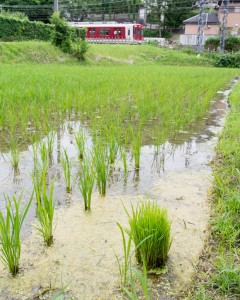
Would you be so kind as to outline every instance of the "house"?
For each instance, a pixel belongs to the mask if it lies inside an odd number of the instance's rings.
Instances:
[[[181,35],[180,36],[180,44],[183,45],[196,45],[197,41],[199,15],[190,18],[184,21],[183,22],[183,23],[185,27],[185,33]],[[208,38],[213,37],[219,36],[220,30],[220,24],[219,19],[217,14],[213,13],[204,13],[203,16],[204,23],[203,34],[203,42],[205,42]]]
[[[220,33],[221,23],[223,19],[224,5],[224,0],[219,1],[210,1],[208,9],[217,11],[214,13],[204,13],[203,18],[204,18],[203,39],[203,44],[209,37],[218,37]],[[229,0],[228,5],[227,28],[228,34],[240,36],[240,0]],[[185,30],[184,34],[180,35],[180,45],[196,45],[198,30],[198,25],[199,15],[197,15],[182,22],[185,26]],[[198,5],[198,3],[195,4]]]

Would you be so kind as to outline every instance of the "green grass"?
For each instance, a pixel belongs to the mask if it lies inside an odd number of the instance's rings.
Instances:
[[[216,148],[216,155],[213,166],[214,170],[213,195],[212,204],[211,230],[208,242],[205,246],[199,266],[197,277],[195,283],[196,289],[189,295],[189,299],[193,299],[196,295],[202,295],[202,298],[199,297],[195,299],[239,299],[240,295],[240,250],[239,246],[240,238],[240,221],[239,217],[240,207],[240,192],[239,188],[240,182],[239,170],[240,162],[240,145],[239,141],[240,131],[239,122],[240,106],[239,102],[240,92],[240,84],[238,83],[230,97],[232,107],[225,124],[225,127]],[[206,263],[208,267],[204,267]],[[197,288],[201,285],[201,289]],[[208,270],[211,270],[210,274]]]
[[[89,44],[89,49],[86,56],[86,60],[83,64],[98,65],[140,65],[156,65],[154,64],[163,65],[207,66],[213,65],[213,59],[205,55],[199,57],[194,53],[186,53],[183,51],[160,48],[147,45],[120,45],[98,44]],[[60,64],[79,64],[76,58],[68,54],[63,53],[49,42],[37,41],[27,41],[23,42],[0,42],[0,63],[15,64],[17,63],[36,64],[40,63],[47,64],[55,63]]]

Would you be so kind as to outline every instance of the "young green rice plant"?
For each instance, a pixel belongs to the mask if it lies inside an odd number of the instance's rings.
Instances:
[[[11,156],[10,161],[11,159],[11,163],[14,169],[17,169],[18,167],[20,158],[19,155],[20,154],[19,151],[17,143],[13,136],[10,136],[10,144]]]
[[[48,170],[49,164],[49,160],[48,149],[47,144],[48,143],[44,142],[39,146],[40,151],[41,163],[42,170]]]
[[[130,131],[132,139],[132,153],[134,158],[135,164],[135,168],[138,169],[140,168],[140,164],[141,146],[141,125],[135,135],[133,128],[131,126]]]
[[[148,239],[152,237],[150,236],[146,237],[143,241],[132,250],[133,235],[131,231],[124,229],[117,221],[117,225],[121,231],[123,247],[124,254],[123,255],[123,264],[118,257],[115,252],[115,256],[117,260],[119,271],[121,283],[121,288],[124,293],[131,299],[138,299],[137,288],[135,283],[137,278],[140,285],[146,300],[149,299],[148,285],[146,264],[144,259],[142,260],[143,264],[143,270],[142,274],[138,269],[132,267],[132,259],[133,255],[141,245],[143,243]]]
[[[78,156],[79,160],[82,160],[84,155],[85,147],[86,138],[84,133],[83,130],[81,130],[79,131],[75,133],[74,132],[75,144],[78,151]]]
[[[51,246],[53,242],[53,220],[55,208],[53,198],[54,181],[50,184],[50,188],[49,193],[47,193],[47,189],[46,182],[44,182],[41,188],[40,201],[37,198],[37,201],[36,212],[39,223],[40,224],[35,226],[35,227],[43,238],[47,246]]]
[[[101,196],[105,196],[106,194],[107,182],[109,170],[109,162],[106,149],[98,142],[93,148],[93,156],[92,156],[94,168],[97,184],[98,189]]]
[[[17,199],[14,195],[12,198],[6,197],[6,214],[5,218],[3,214],[0,210],[0,232],[1,252],[0,257],[5,265],[7,266],[9,270],[12,275],[16,275],[19,270],[19,263],[21,252],[21,241],[20,236],[21,228],[30,206],[32,201],[33,193],[29,201],[25,206],[21,212],[20,208],[20,204],[22,199],[22,195]]]
[[[136,206],[135,210],[132,204],[132,216],[126,211],[128,215],[130,227],[135,245],[139,245],[135,253],[136,254],[136,258],[139,263],[143,263],[143,259],[145,260],[147,269],[156,268],[163,266],[165,264],[172,241],[171,235],[170,234],[171,224],[168,218],[166,209],[161,209],[156,202],[147,201],[146,203],[142,202]],[[146,241],[145,238],[151,236]]]
[[[136,268],[132,267],[130,269],[130,287],[123,286],[122,288],[123,292],[127,295],[129,299],[133,300],[137,300],[140,298],[138,293],[137,292],[138,286],[137,288],[136,281],[137,281],[140,286],[141,289],[145,300],[150,300],[151,298],[149,292],[147,272],[146,264],[143,258],[143,261],[142,272]]]
[[[79,177],[79,188],[81,193],[83,197],[84,203],[84,207],[85,211],[90,210],[91,210],[91,201],[92,193],[94,185],[95,179],[94,170],[92,164],[92,163],[89,158],[86,158],[81,164],[81,171]]]
[[[56,135],[54,131],[51,131],[47,136],[47,144],[48,154],[51,158],[53,154],[53,152],[55,137]]]
[[[71,191],[71,168],[72,166],[68,156],[67,151],[66,149],[63,149],[61,156],[61,162],[63,169],[67,192],[70,193]]]

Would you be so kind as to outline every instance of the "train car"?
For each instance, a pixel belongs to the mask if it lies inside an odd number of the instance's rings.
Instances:
[[[74,26],[76,26],[80,28],[86,28],[86,40],[92,40],[96,39],[101,40],[118,40],[135,41],[139,41],[139,42],[144,40],[143,35],[143,29],[144,27],[140,24],[123,23],[111,22],[70,22],[69,25]]]

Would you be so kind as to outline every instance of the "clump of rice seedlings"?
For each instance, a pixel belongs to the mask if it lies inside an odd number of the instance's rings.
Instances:
[[[118,143],[116,137],[112,135],[108,144],[109,156],[109,160],[110,164],[114,164],[117,154],[119,146],[118,147]]]
[[[51,131],[47,136],[47,144],[48,154],[51,158],[53,154],[53,150],[55,138],[56,135],[54,131]]]
[[[140,165],[140,161],[141,147],[141,128],[139,128],[137,133],[135,135],[133,128],[131,128],[132,146],[132,153],[134,158],[135,164],[135,168],[138,169],[139,169]]]
[[[17,169],[18,167],[20,158],[18,146],[16,142],[16,141],[13,136],[10,136],[10,145],[11,155],[10,157],[11,163],[14,169]]]
[[[120,148],[121,150],[120,149],[121,156],[123,163],[124,172],[124,176],[126,179],[127,171],[128,171],[127,164],[127,154],[126,149],[124,146]]]
[[[55,208],[53,198],[54,180],[50,186],[49,194],[48,192],[47,194],[47,189],[46,182],[43,182],[42,186],[41,187],[40,196],[37,200],[36,213],[39,223],[40,224],[35,226],[35,227],[43,238],[47,246],[51,246],[53,242],[53,220]]]
[[[61,162],[63,169],[64,176],[66,185],[66,189],[68,193],[71,192],[71,163],[68,156],[67,151],[66,149],[63,149],[61,156]]]
[[[100,144],[98,143],[94,146],[93,151],[93,162],[97,184],[98,190],[101,196],[105,196],[106,194],[107,182],[109,170],[109,161],[107,156],[107,152],[106,149]]]
[[[81,193],[83,197],[84,203],[84,207],[85,211],[90,210],[91,210],[91,201],[92,193],[94,185],[95,180],[95,176],[93,168],[92,163],[88,158],[81,163],[81,170],[79,178],[79,188]]]
[[[85,148],[85,144],[86,138],[84,133],[81,129],[81,131],[79,131],[75,133],[74,132],[75,144],[76,145],[78,152],[78,156],[79,160],[82,160],[84,155]]]
[[[43,142],[39,147],[40,150],[41,164],[42,169],[47,170],[49,166],[49,161],[48,148],[46,142]]]
[[[134,210],[132,205],[132,216],[126,211],[128,215],[130,228],[133,238],[135,245],[139,245],[135,253],[136,254],[136,258],[139,263],[143,263],[143,259],[145,260],[147,269],[162,267],[165,263],[171,246],[172,240],[170,233],[171,228],[171,224],[168,218],[166,209],[161,209],[156,202],[147,201],[146,203],[141,202]]]
[[[23,209],[24,210],[20,211],[20,205],[22,197],[21,195],[18,200],[14,195],[12,198],[6,197],[6,214],[5,218],[3,214],[0,210],[0,232],[1,252],[0,257],[5,265],[8,267],[9,271],[12,275],[16,275],[19,270],[19,263],[21,252],[21,243],[20,236],[21,228],[30,206],[32,201],[32,195],[29,201]]]

